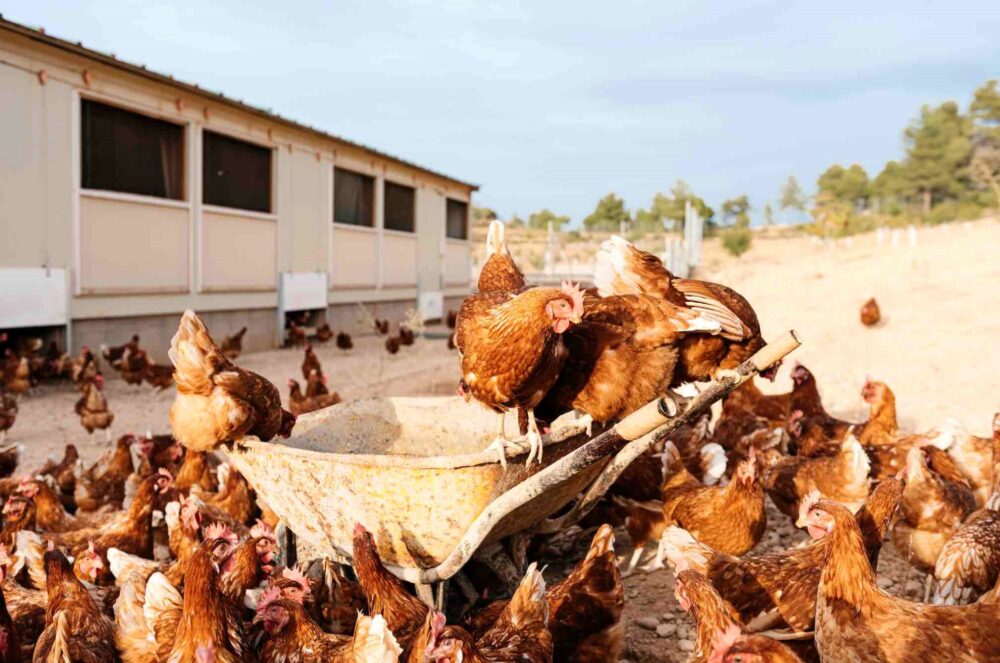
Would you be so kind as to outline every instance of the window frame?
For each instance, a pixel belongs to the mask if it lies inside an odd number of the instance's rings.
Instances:
[[[458,242],[469,242],[470,226],[470,216],[471,206],[469,201],[462,200],[457,198],[453,198],[445,195],[445,208],[444,231],[446,240]],[[465,206],[464,237],[454,237],[449,234],[449,203],[457,203]]]
[[[340,166],[335,163],[332,169],[330,182],[331,190],[331,205],[330,212],[332,225],[341,228],[374,232],[378,229],[378,222],[376,205],[378,201],[377,176],[349,166]],[[371,196],[370,205],[371,213],[370,226],[339,221],[336,218],[337,195],[336,190],[336,179],[339,172],[346,172],[371,181]]]
[[[82,196],[173,207],[190,208],[193,202],[190,158],[191,150],[192,124],[190,120],[139,105],[87,91],[75,90],[74,98],[73,138],[74,152],[73,157],[74,169],[73,178],[75,190]],[[143,117],[173,125],[181,129],[180,179],[181,197],[174,198],[110,189],[96,188],[84,186],[84,102],[91,102]]]
[[[270,219],[276,218],[278,213],[278,163],[279,159],[278,146],[251,136],[237,133],[218,127],[204,124],[199,128],[198,145],[198,162],[196,166],[199,190],[201,199],[199,203],[201,209],[211,211],[228,214]],[[205,201],[205,133],[212,133],[236,141],[242,142],[266,150],[270,153],[269,190],[270,211],[265,212],[237,207],[233,207],[211,203]]]
[[[382,220],[383,230],[392,233],[398,233],[403,236],[412,236],[416,234],[418,229],[417,204],[417,187],[408,185],[388,179],[383,179],[382,204]],[[408,230],[403,230],[396,228],[390,228],[386,223],[388,217],[387,212],[388,212],[386,190],[389,186],[393,186],[409,190],[412,195],[412,203],[411,207],[412,221],[412,229]]]

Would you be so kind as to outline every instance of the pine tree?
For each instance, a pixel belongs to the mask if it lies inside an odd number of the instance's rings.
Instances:
[[[801,212],[805,211],[807,201],[807,197],[794,176],[790,174],[784,185],[781,187],[779,208],[781,211],[790,210]]]
[[[618,232],[622,224],[627,224],[631,221],[630,216],[625,206],[623,199],[613,193],[609,193],[598,201],[594,211],[583,220],[584,227],[588,230],[600,230]]]
[[[907,150],[905,165],[907,177],[922,197],[923,213],[928,213],[935,201],[956,197],[968,189],[969,168],[972,150],[971,132],[972,127],[970,119],[960,113],[957,104],[953,102],[946,102],[937,107],[924,106],[918,119],[905,130]]]

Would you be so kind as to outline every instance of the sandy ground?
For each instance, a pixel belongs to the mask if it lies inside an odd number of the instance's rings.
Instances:
[[[994,412],[1000,409],[1000,265],[1000,224],[995,220],[920,229],[915,247],[904,237],[898,246],[877,243],[874,233],[826,248],[810,238],[755,240],[754,249],[737,261],[724,257],[716,245],[706,245],[706,261],[698,276],[734,286],[754,304],[767,336],[795,328],[805,344],[794,356],[815,372],[830,412],[860,420],[865,413],[858,393],[866,375],[885,380],[895,392],[903,430],[925,430],[950,417],[961,420],[974,432],[985,435]],[[347,399],[373,395],[452,394],[457,380],[456,355],[446,349],[445,340],[425,339],[391,357],[384,350],[382,337],[355,337],[355,348],[345,354],[330,344],[317,350],[332,387]],[[694,637],[690,619],[678,612],[669,571],[638,574],[626,580],[627,659],[637,661],[683,661]],[[107,448],[100,433],[91,443],[72,410],[78,394],[69,386],[45,386],[22,398],[21,411],[8,439],[25,445],[24,468],[34,468],[69,441],[77,443],[85,459],[92,460]],[[115,418],[112,433],[167,431],[171,391],[155,394],[149,387],[133,388],[114,378],[106,389]],[[287,395],[286,380],[300,377],[301,350],[275,350],[241,357],[240,364],[270,378]],[[880,564],[880,581],[891,591],[915,597],[922,593],[922,582],[888,543]],[[775,510],[761,550],[792,544],[802,536]],[[858,319],[860,305],[872,294],[879,300],[884,322],[876,328],[863,328]],[[764,389],[788,390],[787,367],[774,385]],[[628,549],[628,535],[621,532],[618,544],[623,555]]]

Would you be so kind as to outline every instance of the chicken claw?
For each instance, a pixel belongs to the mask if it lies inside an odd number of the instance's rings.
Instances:
[[[529,451],[525,466],[530,466],[532,460],[536,459],[537,453],[537,461],[540,465],[542,461],[543,445],[543,441],[535,420],[533,409],[527,409],[528,421],[528,431],[526,437],[529,447]]]
[[[522,450],[520,445],[515,442],[508,440],[500,433],[486,449],[486,451],[497,451],[498,455],[498,459],[503,469],[506,469],[507,465],[506,460],[506,449],[511,448],[520,451]]]

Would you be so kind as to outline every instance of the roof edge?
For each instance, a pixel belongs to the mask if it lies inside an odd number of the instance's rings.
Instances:
[[[220,104],[233,108],[314,136],[344,144],[390,162],[420,171],[455,184],[469,188],[472,192],[480,190],[479,185],[456,178],[320,129],[282,116],[264,109],[201,87],[149,69],[143,65],[134,64],[86,47],[80,42],[73,42],[50,35],[40,28],[35,28],[11,21],[0,14],[0,28],[41,43],[137,76],[184,91],[192,95],[203,97]]]

